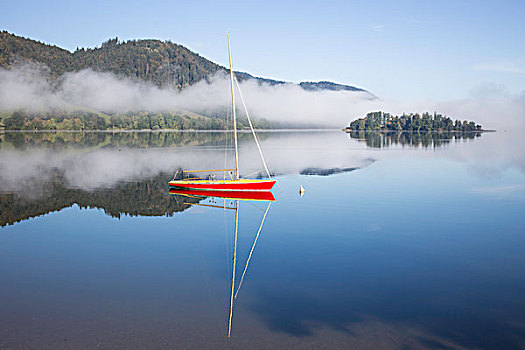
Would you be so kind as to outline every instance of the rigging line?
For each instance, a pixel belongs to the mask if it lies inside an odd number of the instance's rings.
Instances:
[[[260,170],[257,171],[246,175],[247,178],[251,176],[262,172],[264,169]]]
[[[245,203],[250,206],[261,211],[262,212],[266,211],[265,210],[261,208],[256,205],[252,204],[250,201],[246,201]]]
[[[243,105],[246,113],[250,128],[254,137],[256,144],[258,149],[265,169],[270,180],[272,177],[269,171],[260,146],[259,141],[257,137],[251,121],[251,119],[242,94],[238,81],[236,77],[234,77],[235,82]]]
[[[244,277],[246,272],[253,253],[261,231],[267,214],[271,205],[271,202],[269,202],[265,212],[262,219],[260,226],[257,233],[253,244],[250,252],[243,272],[240,280],[238,288],[235,294],[235,298],[236,298],[242,285]]]
[[[215,205],[207,204],[193,203],[189,203],[185,202],[182,204],[193,205],[202,206],[206,207],[219,208],[224,208],[226,211],[226,209],[235,210],[235,208],[233,207],[226,207]]]

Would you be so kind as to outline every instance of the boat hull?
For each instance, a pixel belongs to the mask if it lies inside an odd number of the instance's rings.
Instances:
[[[276,182],[275,180],[255,180],[241,179],[239,180],[219,180],[215,181],[205,180],[173,180],[169,182],[169,186],[173,188],[218,191],[270,191]]]

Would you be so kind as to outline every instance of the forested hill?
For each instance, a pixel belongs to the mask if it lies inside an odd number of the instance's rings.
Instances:
[[[204,79],[208,78],[216,72],[222,70],[226,71],[225,67],[219,65],[182,46],[169,41],[151,40],[130,40],[123,43],[116,38],[103,42],[100,47],[89,49],[79,48],[73,53],[64,49],[12,34],[6,31],[0,31],[0,67],[8,68],[14,65],[26,63],[37,63],[48,67],[50,78],[56,78],[67,72],[78,71],[84,69],[90,69],[101,72],[111,72],[117,75],[129,77],[149,82],[162,87],[169,86],[179,88],[183,88]],[[352,86],[335,84],[328,82],[306,82],[298,84],[305,90],[333,90],[366,91]],[[239,80],[253,79],[273,85],[287,83],[282,81],[254,77],[248,73],[238,72]]]
[[[298,84],[305,90],[312,91],[328,90],[333,91],[367,91],[353,86],[339,84],[327,81],[321,81],[319,82],[302,82]]]
[[[58,47],[45,44],[2,31],[0,35],[0,66],[6,68],[14,65],[32,62],[42,64],[49,68],[49,74],[53,79],[67,72],[77,71],[88,68],[100,72],[111,72],[117,75],[129,77],[151,82],[159,87],[169,85],[181,88],[192,84],[211,75],[217,71],[224,68],[204,58],[182,46],[168,41],[164,42],[157,40],[133,40],[125,42],[119,42],[117,38],[106,41],[99,48],[89,49],[81,48],[72,53]]]

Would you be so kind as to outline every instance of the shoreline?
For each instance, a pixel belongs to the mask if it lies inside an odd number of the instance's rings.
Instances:
[[[382,133],[420,133],[418,134],[425,133],[476,133],[493,132],[497,132],[497,130],[488,129],[464,131],[462,130],[442,130],[418,131],[396,130],[358,130],[346,128],[343,128],[342,131],[346,133],[357,132],[366,132],[373,133],[371,132]]]
[[[234,131],[230,130],[197,129],[186,129],[182,130],[176,129],[158,129],[154,130],[148,129],[116,129],[112,130],[0,130],[0,133],[54,133],[58,132],[75,133],[125,133],[129,132],[150,133],[159,133],[163,132],[180,133],[190,132],[199,133],[230,133]],[[314,128],[306,129],[254,129],[259,133],[284,132],[333,132],[341,130],[337,128]],[[238,133],[251,133],[251,130],[237,130]]]

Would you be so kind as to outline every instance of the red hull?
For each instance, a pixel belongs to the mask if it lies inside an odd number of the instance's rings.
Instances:
[[[275,180],[265,181],[260,180],[248,181],[241,181],[239,182],[234,181],[223,183],[206,182],[198,183],[200,182],[171,181],[169,184],[171,188],[176,188],[195,189],[199,190],[220,191],[267,191],[271,190],[274,185],[276,181]]]
[[[188,195],[210,197],[215,197],[231,199],[254,200],[271,201],[275,201],[275,198],[271,192],[267,191],[233,191],[201,190],[184,189],[174,188],[169,189],[169,194],[180,195]]]

